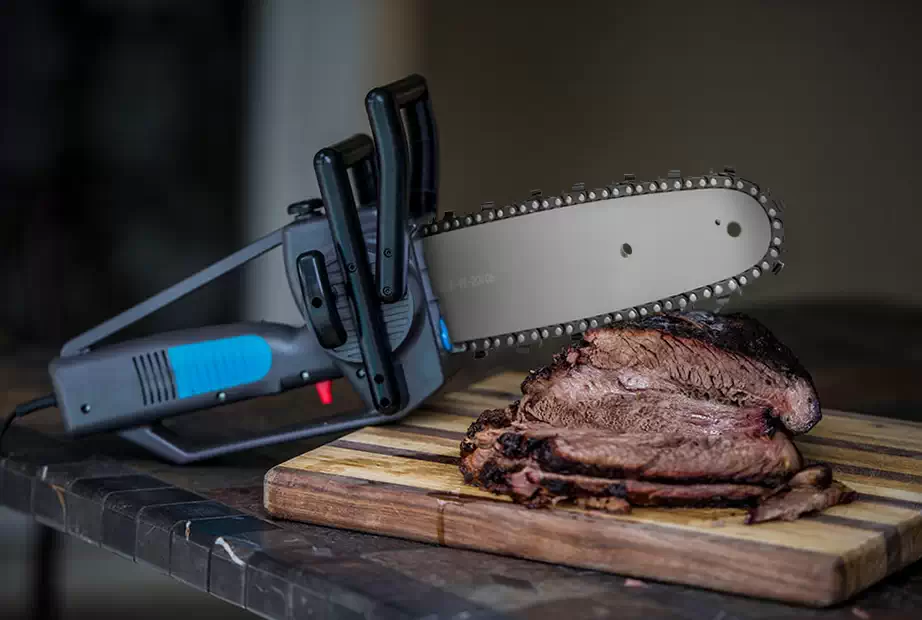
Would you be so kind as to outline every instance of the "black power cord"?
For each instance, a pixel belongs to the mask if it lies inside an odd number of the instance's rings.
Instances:
[[[54,394],[50,394],[18,405],[8,416],[0,427],[0,449],[2,449],[2,441],[3,437],[16,418],[23,417],[36,411],[56,406],[57,402]]]

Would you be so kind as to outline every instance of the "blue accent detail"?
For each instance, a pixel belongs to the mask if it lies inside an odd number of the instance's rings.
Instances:
[[[450,352],[452,349],[452,342],[448,330],[447,326],[443,318],[440,318],[439,325],[439,334],[442,345],[445,350]]]
[[[167,353],[176,383],[177,394],[178,398],[185,398],[202,394],[215,392],[258,381],[267,375],[272,365],[272,352],[268,343],[261,337],[253,335],[243,335],[234,337],[177,346],[168,349]]]

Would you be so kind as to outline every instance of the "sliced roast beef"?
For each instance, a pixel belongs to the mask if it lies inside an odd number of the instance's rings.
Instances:
[[[696,312],[687,314],[669,314],[592,330],[557,356],[549,367],[531,372],[522,384],[522,398],[504,409],[485,411],[470,427],[461,447],[461,470],[467,482],[510,497],[531,507],[550,506],[564,501],[611,512],[626,512],[633,506],[751,506],[748,522],[787,519],[851,500],[855,494],[833,480],[828,467],[806,467],[790,437],[810,430],[820,419],[819,401],[811,378],[790,351],[757,322],[740,315],[719,316]]]

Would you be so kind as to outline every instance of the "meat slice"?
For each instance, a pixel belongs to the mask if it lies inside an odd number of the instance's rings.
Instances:
[[[701,312],[686,314],[668,314],[588,331],[580,342],[555,355],[551,366],[531,372],[521,385],[523,397],[503,410],[487,410],[471,425],[461,445],[461,470],[466,481],[532,507],[552,506],[562,501],[616,513],[629,511],[631,506],[750,506],[749,523],[792,518],[853,499],[855,493],[833,480],[829,467],[807,467],[790,438],[809,431],[820,419],[819,401],[811,377],[783,344],[758,322],[740,315],[718,316]]]
[[[785,485],[768,496],[748,514],[746,523],[757,523],[774,520],[793,521],[803,515],[823,510],[832,506],[852,502],[857,496],[856,492],[833,480],[832,472],[828,465],[818,464],[807,468],[798,473]]]
[[[586,428],[560,428],[526,423],[482,430],[469,435],[462,445],[462,472],[473,479],[488,461],[530,463],[546,472],[573,474],[603,478],[620,478],[691,483],[707,483],[717,481],[740,483],[779,484],[803,468],[802,456],[785,434],[776,434],[772,437],[741,435],[693,436],[659,433],[615,433]]]
[[[757,500],[770,494],[772,490],[763,486],[727,483],[674,484],[631,479],[618,479],[550,473],[546,472],[535,466],[526,466],[504,476],[508,488],[507,493],[521,503],[534,507],[557,503],[562,500],[596,498],[616,498],[625,500],[629,505],[650,507],[661,506],[753,506]]]
[[[523,396],[518,410],[525,420],[544,422],[556,426],[588,426],[619,431],[652,431],[691,434],[714,434],[726,432],[772,433],[779,426],[794,434],[806,432],[820,420],[820,403],[810,376],[788,349],[757,321],[737,314],[719,315],[701,312],[666,314],[587,332],[582,340],[554,357],[552,365],[529,374],[522,385]]]

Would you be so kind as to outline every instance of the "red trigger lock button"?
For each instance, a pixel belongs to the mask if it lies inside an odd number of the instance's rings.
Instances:
[[[327,381],[322,381],[315,384],[316,390],[321,401],[325,405],[332,404],[333,400],[332,391],[332,380],[325,380]]]

